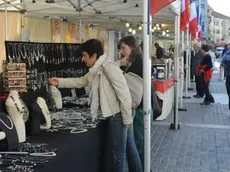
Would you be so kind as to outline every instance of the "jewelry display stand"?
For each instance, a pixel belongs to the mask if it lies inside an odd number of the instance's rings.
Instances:
[[[19,92],[27,92],[27,87],[26,64],[24,63],[6,63],[4,60],[2,65],[3,69],[4,87],[5,91],[10,91],[11,89],[16,90]]]
[[[46,130],[50,129],[51,125],[51,118],[49,110],[45,100],[41,97],[38,97],[37,99],[37,103],[41,109],[45,119],[46,124],[45,122],[45,124],[40,126],[41,129]]]
[[[51,95],[54,101],[56,109],[58,110],[62,109],[63,106],[62,101],[62,97],[61,93],[58,88],[54,86],[50,86],[50,89]]]
[[[17,91],[15,90],[11,90],[7,99],[6,100],[5,104],[6,108],[8,114],[12,120],[14,124],[18,135],[19,143],[25,142],[26,138],[26,134],[25,125],[23,118],[24,106],[21,101],[19,97],[19,95]]]

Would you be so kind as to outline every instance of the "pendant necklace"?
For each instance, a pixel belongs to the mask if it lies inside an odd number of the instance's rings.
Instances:
[[[7,115],[8,120],[9,119],[10,123],[9,127],[0,117],[0,121],[7,129],[12,130],[13,128],[13,123],[10,117]]]

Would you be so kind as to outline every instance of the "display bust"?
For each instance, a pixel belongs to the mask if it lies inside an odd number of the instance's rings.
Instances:
[[[6,100],[5,104],[6,108],[8,114],[12,120],[15,126],[17,133],[19,141],[19,143],[25,142],[26,140],[26,135],[25,124],[23,118],[24,106],[21,101],[18,92],[15,90],[11,90],[7,99]]]
[[[61,93],[58,88],[54,86],[50,86],[51,94],[53,99],[55,103],[55,105],[57,109],[58,110],[62,109],[63,104],[62,103],[62,97]]]
[[[41,97],[38,97],[37,99],[37,103],[41,109],[45,119],[46,123],[41,125],[40,126],[41,129],[46,130],[50,129],[51,125],[51,118],[49,110],[45,100]]]

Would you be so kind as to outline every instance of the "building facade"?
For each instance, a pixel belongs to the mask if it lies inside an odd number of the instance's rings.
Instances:
[[[230,42],[230,17],[226,16],[214,11],[210,6],[208,9],[208,28],[209,40],[215,42]]]

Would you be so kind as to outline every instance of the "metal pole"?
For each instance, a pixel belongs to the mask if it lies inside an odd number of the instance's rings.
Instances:
[[[150,5],[150,0],[143,0],[143,45],[144,49],[143,54],[143,75],[144,85],[143,104],[143,108],[145,112],[144,121],[144,171],[146,172],[150,172],[151,160],[151,65],[150,46],[150,36],[151,32]]]
[[[181,59],[180,63],[181,61],[180,70],[181,70],[180,73],[180,78],[181,76],[180,83],[180,88],[179,86],[180,90],[180,102],[179,107],[180,109],[178,110],[182,110],[183,108],[183,94],[184,88],[183,90],[184,86],[184,58],[182,55]],[[183,31],[182,32],[181,37],[181,41],[182,45],[181,47],[182,51],[180,52],[184,52],[184,46],[185,48],[184,43],[184,41],[185,35]]]
[[[189,57],[188,61],[189,65],[189,72],[188,83],[188,87],[191,88],[191,49],[192,51],[191,46],[191,34],[189,34],[189,54],[188,52],[189,56],[187,57]]]
[[[5,40],[8,40],[8,20],[7,7],[7,0],[4,0],[5,8]]]
[[[24,38],[24,12],[22,12],[21,15],[21,39],[23,42]]]
[[[174,118],[173,122],[170,127],[172,129],[177,130],[179,129],[178,120],[178,89],[179,83],[178,85],[179,77],[179,64],[178,66],[179,60],[179,51],[180,33],[180,16],[178,15],[176,15],[175,20],[175,48],[174,65],[174,97]]]
[[[190,77],[189,68],[189,29],[187,25],[186,40],[186,67],[185,65],[186,73],[185,88],[185,97],[187,100],[188,96],[188,82]]]

